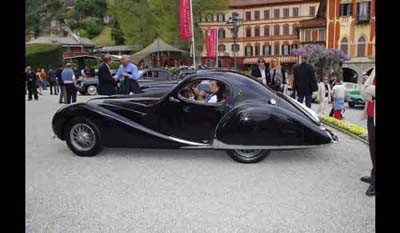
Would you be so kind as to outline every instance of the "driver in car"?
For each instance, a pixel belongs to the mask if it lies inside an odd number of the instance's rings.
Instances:
[[[222,100],[222,84],[219,82],[215,80],[212,80],[209,85],[209,88],[210,92],[208,92],[205,90],[199,90],[198,85],[199,87],[198,83],[192,86],[193,93],[195,93],[197,102],[198,101],[201,101],[207,103],[216,103]]]

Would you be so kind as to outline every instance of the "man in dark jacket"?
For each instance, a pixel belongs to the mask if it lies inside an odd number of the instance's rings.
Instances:
[[[48,72],[48,78],[50,89],[50,94],[53,95],[53,88],[54,90],[54,94],[57,95],[56,82],[56,73],[51,67]]]
[[[32,99],[32,93],[34,96],[35,100],[38,100],[38,95],[36,85],[36,81],[37,77],[36,75],[32,70],[31,66],[28,66],[26,69],[26,79],[28,91],[28,101],[31,101]]]
[[[252,71],[251,75],[256,78],[260,81],[265,85],[270,85],[270,81],[271,82],[269,69],[267,68],[265,64],[265,60],[263,58],[259,58],[257,62],[258,62],[258,66],[254,69]]]
[[[112,76],[110,67],[112,63],[112,58],[108,55],[104,55],[102,58],[104,63],[99,67],[98,74],[98,94],[101,95],[114,95],[116,92],[115,88],[116,78],[113,78]]]
[[[306,63],[304,58],[303,57],[303,62],[300,64],[295,66],[293,71],[294,77],[294,82],[293,89],[295,89],[297,93],[299,103],[303,103],[304,98],[305,96],[306,102],[306,106],[310,108],[311,108],[312,96],[312,92],[317,91],[318,89],[318,84],[315,76],[315,72],[312,66],[311,65]]]

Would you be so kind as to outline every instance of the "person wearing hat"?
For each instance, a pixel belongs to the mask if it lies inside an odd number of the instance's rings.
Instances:
[[[66,103],[69,104],[71,103],[71,99],[72,99],[72,103],[76,102],[77,93],[76,82],[76,78],[74,72],[71,67],[71,63],[67,63],[66,66],[62,72],[61,77],[62,75],[62,80],[64,84],[67,96]]]

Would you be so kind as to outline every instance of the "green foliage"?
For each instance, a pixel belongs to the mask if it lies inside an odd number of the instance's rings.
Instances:
[[[47,7],[48,11],[53,11],[51,12],[58,11],[63,5],[62,1],[58,0],[50,0],[49,2],[48,0]]]
[[[157,36],[159,36],[168,43],[175,45],[183,49],[188,50],[190,46],[190,42],[180,40],[179,21],[179,0],[153,0],[149,1],[145,0],[138,0],[134,1],[128,0],[115,0],[111,6],[110,4],[110,10],[120,24],[121,29],[128,44],[138,44],[144,47],[151,43]],[[217,12],[225,10],[227,7],[228,0],[192,0],[195,40],[197,50],[202,50],[203,46],[204,37],[198,24],[200,22],[201,14],[204,12]]]
[[[77,14],[82,17],[92,16],[97,17],[103,17],[105,12],[107,9],[106,1],[104,0],[77,0],[75,3],[75,9]]]
[[[43,67],[46,68],[53,67],[53,68],[57,67],[62,64],[63,64],[63,51],[61,46],[57,44],[27,44],[26,47],[25,61],[26,65],[31,65],[34,69]]]
[[[113,70],[117,70],[120,66],[120,62],[116,61],[112,61],[111,69]]]
[[[102,28],[102,24],[99,23],[92,19],[87,19],[83,21],[83,27],[88,34],[88,38],[90,38],[90,39],[96,36],[101,32]]]
[[[120,26],[117,20],[116,20],[114,24],[111,32],[111,36],[113,40],[114,40],[116,45],[123,45],[125,42],[124,34],[120,27]]]
[[[80,32],[80,37],[83,38],[89,38],[89,33],[85,30],[80,30],[79,34]]]

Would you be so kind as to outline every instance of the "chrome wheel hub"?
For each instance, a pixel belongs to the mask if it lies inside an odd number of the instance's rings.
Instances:
[[[253,150],[249,149],[246,149],[242,150],[235,150],[235,152],[239,154],[241,156],[249,158],[256,156],[257,154],[261,152],[261,150]]]
[[[87,151],[93,148],[96,142],[96,139],[94,131],[90,126],[84,123],[80,123],[73,126],[70,131],[70,140],[72,145],[77,149],[81,151]]]

